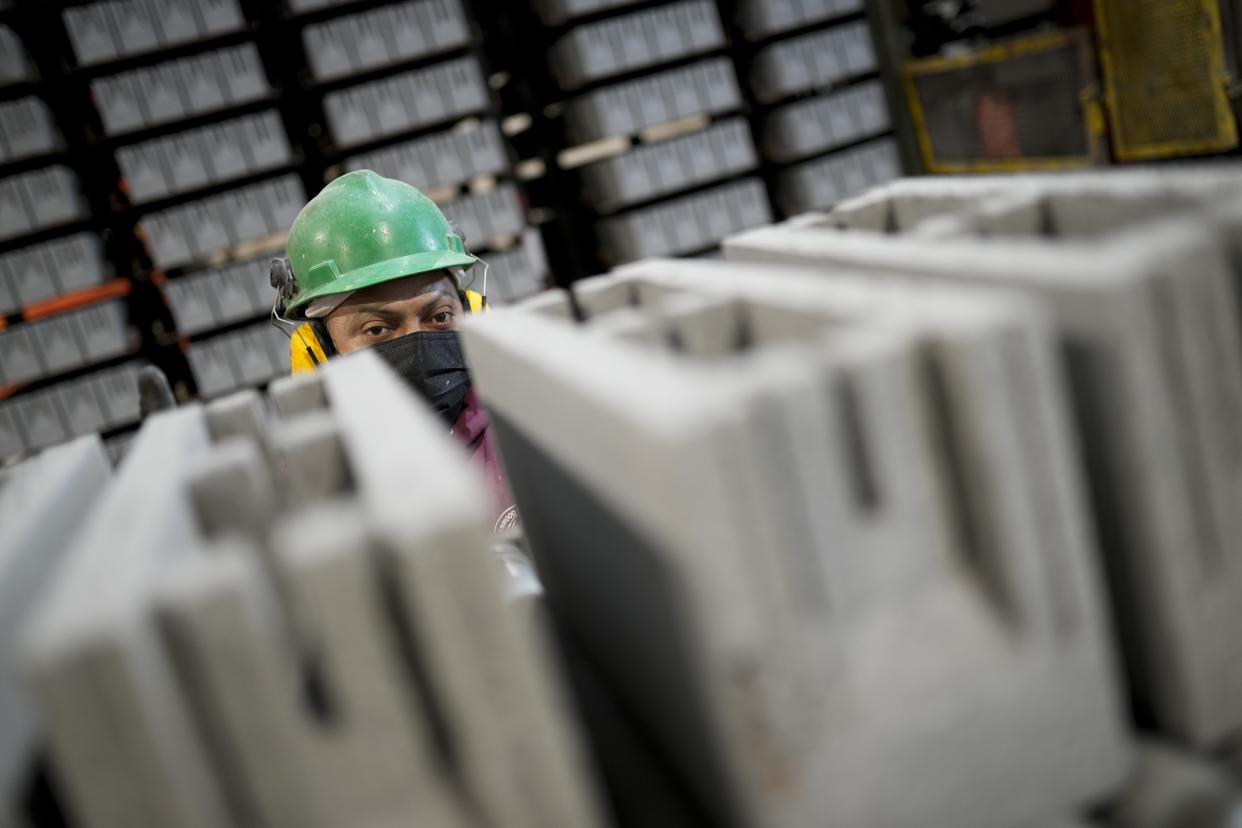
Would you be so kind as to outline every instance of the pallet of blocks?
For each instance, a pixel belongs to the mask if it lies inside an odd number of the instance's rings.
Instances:
[[[648,260],[525,302],[464,328],[467,354],[502,451],[552,613],[595,663],[688,788],[705,826],[1034,826],[1111,797],[1128,772],[1131,759],[1086,502],[1075,458],[1053,327],[1036,304],[1021,296],[983,296],[957,288],[911,293],[867,278],[826,280],[764,268],[705,261]]]
[[[126,459],[68,544],[65,559],[21,634],[19,667],[47,734],[51,765],[73,825],[94,828],[149,826],[445,826],[602,826],[594,775],[539,623],[541,619],[505,599],[482,512],[483,488],[435,418],[376,356],[364,354],[335,361],[316,374],[274,382],[269,401],[253,390],[156,414],[143,425]]]
[[[983,209],[968,198],[993,199],[1006,188],[997,179],[951,180],[938,192],[929,181],[904,183],[843,206],[841,214],[799,216],[788,223],[739,235],[726,243],[726,256],[734,261],[794,264],[830,283],[841,272],[864,272],[878,282],[914,286],[966,285],[982,292],[1026,295],[1040,300],[1054,321],[1088,480],[1101,552],[1108,571],[1127,672],[1139,718],[1173,741],[1201,750],[1224,750],[1242,731],[1242,583],[1242,529],[1236,504],[1242,485],[1242,356],[1235,249],[1242,218],[1242,189],[1228,175],[1193,170],[1180,174],[1140,172],[1018,179],[987,221],[1007,216],[1004,231],[976,233]],[[1071,208],[1094,226],[1082,233],[1062,219]],[[934,222],[941,228],[929,238],[916,230]],[[1150,221],[1154,201],[1167,217]],[[889,216],[875,225],[876,210]]]

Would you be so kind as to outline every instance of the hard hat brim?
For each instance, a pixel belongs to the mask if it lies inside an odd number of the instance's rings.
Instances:
[[[315,289],[299,291],[286,306],[285,313],[293,313],[314,299],[324,296],[353,292],[398,279],[452,267],[470,268],[476,261],[474,256],[449,250],[422,252],[374,263],[347,273]]]

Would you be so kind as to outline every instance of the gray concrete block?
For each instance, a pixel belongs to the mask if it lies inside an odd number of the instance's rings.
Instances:
[[[653,261],[623,268],[614,278],[647,285],[657,303],[613,312],[665,318],[701,340],[701,357],[663,354],[588,331],[609,319],[606,311],[581,327],[537,313],[499,313],[462,333],[478,389],[487,404],[549,598],[589,648],[621,681],[639,716],[723,823],[766,825],[1024,825],[1053,817],[1111,792],[1125,773],[1127,750],[1085,507],[1049,325],[1031,302],[945,290],[914,295],[859,278],[835,281],[707,262]],[[724,335],[739,316],[749,333],[741,344]],[[893,791],[891,778],[919,778],[920,785]],[[799,779],[797,786],[771,786],[774,776]]]
[[[318,372],[310,372],[283,377],[273,382],[267,390],[274,410],[278,417],[285,420],[292,419],[303,413],[319,411],[327,407],[327,401],[321,377]]]
[[[165,658],[159,637],[144,619],[155,570],[188,553],[194,533],[192,514],[179,486],[173,485],[178,467],[207,450],[208,436],[202,410],[187,406],[150,417],[111,486],[106,489],[81,528],[51,586],[23,634],[23,670],[41,712],[60,793],[77,824],[88,826],[219,826],[227,823],[224,800],[195,736],[192,712]],[[101,699],[107,699],[108,715],[99,715]]]
[[[856,229],[877,229],[858,225],[855,217],[882,204],[894,213],[893,230],[907,233],[932,216],[952,216],[963,221],[960,233],[973,234],[979,221],[987,231],[990,220],[1003,222],[991,232],[1018,235],[1041,233],[1070,238],[1092,238],[1110,234],[1128,225],[1165,217],[1172,212],[1203,207],[1238,193],[1237,166],[1212,168],[1206,165],[1192,165],[1162,170],[1150,167],[1054,175],[1044,174],[938,177],[933,181],[913,178],[896,181],[836,207],[830,216],[834,225]],[[1034,208],[1042,214],[1038,226],[1021,213]],[[983,209],[984,217],[971,215]]]
[[[213,588],[172,590],[166,606],[180,618],[186,644],[198,653],[214,726],[224,737],[256,802],[275,824],[338,825],[357,820],[377,824],[391,823],[416,812],[432,826],[466,826],[460,805],[433,766],[436,758],[428,724],[411,701],[419,691],[409,683],[400,644],[385,612],[380,580],[372,570],[366,526],[356,505],[326,505],[302,512],[278,525],[272,544],[284,607],[266,608],[272,593],[264,597],[256,550],[239,547]],[[314,669],[327,699],[325,710],[318,714],[303,703],[299,672]],[[300,639],[310,663],[293,660],[288,635]],[[272,623],[283,615],[287,632]],[[249,668],[240,673],[231,667],[240,663]]]
[[[208,403],[205,407],[208,429],[214,442],[220,443],[231,438],[249,439],[260,445],[264,445],[269,436],[267,413],[262,396],[254,389],[248,389]]]
[[[579,280],[572,285],[570,289],[574,301],[582,314],[589,320],[621,308],[635,306],[638,298],[633,285],[627,282],[621,282],[606,275],[602,275]],[[526,310],[530,310],[530,306],[523,306]]]
[[[288,508],[296,508],[305,504],[343,494],[353,488],[352,473],[335,419],[325,410],[307,412],[279,424],[271,434],[276,468],[281,479],[284,501]]]
[[[601,816],[584,750],[570,724],[553,663],[535,630],[521,622],[505,599],[490,554],[481,481],[461,461],[455,445],[432,436],[442,434],[442,426],[377,357],[362,351],[328,367],[323,378],[351,460],[359,493],[365,504],[365,522],[375,534],[381,565],[397,587],[400,621],[423,655],[429,688],[458,755],[467,793],[489,822],[515,826],[600,825]],[[434,477],[409,476],[405,470],[421,464],[443,470]],[[426,438],[394,442],[376,437],[396,430]]]
[[[853,270],[883,277],[908,289],[913,282],[963,284],[999,291],[1021,291],[1044,301],[1054,319],[1065,353],[1102,541],[1128,647],[1127,660],[1136,691],[1171,736],[1197,746],[1212,745],[1242,725],[1242,664],[1236,643],[1220,632],[1235,627],[1242,612],[1242,567],[1235,565],[1240,534],[1233,503],[1239,483],[1230,459],[1242,444],[1236,412],[1242,404],[1242,366],[1239,362],[1240,335],[1228,254],[1208,219],[1137,228],[1092,242],[1056,244],[1036,241],[934,241],[836,231],[810,219],[741,235],[725,243],[726,255],[736,260],[792,263],[817,271],[822,277]]]
[[[192,465],[186,472],[186,488],[194,510],[200,532],[208,539],[231,533],[255,533],[268,525],[274,516],[278,501],[271,470],[257,442],[251,438],[231,438],[216,446],[212,452]]]
[[[93,435],[42,453],[9,471],[0,492],[0,568],[0,813],[18,801],[20,786],[24,784],[41,731],[31,700],[21,683],[17,653],[17,637],[27,619],[34,614],[46,587],[52,581],[77,531],[110,478],[111,468],[99,438]]]
[[[566,319],[573,319],[573,313],[568,293],[560,289],[553,289],[537,294],[517,303],[513,307],[523,311],[541,314],[552,317]]]
[[[1187,828],[1234,825],[1242,816],[1242,789],[1224,768],[1204,758],[1159,742],[1145,741],[1140,744],[1133,773],[1124,791],[1108,808],[1109,824],[1124,828]]]

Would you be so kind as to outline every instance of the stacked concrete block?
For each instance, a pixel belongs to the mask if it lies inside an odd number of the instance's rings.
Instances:
[[[31,79],[34,75],[34,69],[23,46],[21,41],[9,26],[0,24],[0,84],[9,84]]]
[[[386,65],[400,63],[467,45],[470,38],[469,24],[461,0],[412,0],[384,6],[365,12],[337,17],[323,23],[307,26],[303,31],[302,37],[312,74],[318,80],[327,80],[370,71]]]
[[[107,360],[125,353],[131,348],[123,301],[112,301],[16,326],[10,330],[0,331],[0,385],[22,382],[53,376],[87,365]]]
[[[32,95],[10,101],[0,102],[0,163],[54,152],[61,147],[61,141],[49,110],[42,100]]]
[[[210,398],[225,395],[241,388],[263,385],[289,372],[288,340],[284,333],[264,321],[195,341],[189,347],[187,357],[201,397]]]
[[[75,534],[110,477],[110,466],[99,437],[90,436],[46,452],[7,471],[0,487],[0,624],[0,825],[19,817],[13,807],[20,797],[20,787],[25,783],[40,734],[38,724],[18,672],[16,637],[26,619],[36,610],[45,586],[51,581]]]
[[[705,128],[662,142],[641,145],[629,152],[588,165],[581,172],[585,196],[599,209],[607,212],[716,180],[744,173],[755,168],[758,163],[749,128],[744,119],[733,116]]]
[[[168,304],[179,332],[186,335],[196,335],[218,327],[256,318],[269,313],[275,301],[274,295],[269,283],[270,254],[184,275],[169,281],[164,289]]]
[[[833,216],[808,216],[781,226],[741,234],[725,244],[727,259],[795,264],[830,279],[843,270],[861,271],[902,286],[949,283],[1036,297],[1050,310],[1060,336],[1104,558],[1107,563],[1133,691],[1165,734],[1199,748],[1217,745],[1242,727],[1242,651],[1233,631],[1242,620],[1242,531],[1235,506],[1241,484],[1235,459],[1242,441],[1238,412],[1242,410],[1242,347],[1231,251],[1220,228],[1238,226],[1205,214],[1086,240],[924,238],[833,229]],[[847,214],[871,224],[877,216],[858,205]]]
[[[77,436],[118,428],[132,423],[139,418],[139,410],[136,377],[141,365],[139,361],[131,361],[0,401],[0,459],[51,446]]]
[[[828,221],[837,228],[931,235],[1043,235],[1072,238],[1091,238],[1112,234],[1122,226],[1162,218],[1169,214],[1217,204],[1240,192],[1237,165],[1193,165],[1164,169],[1156,167],[1054,175],[1042,174],[899,179],[835,206]]]
[[[620,15],[573,28],[553,45],[550,56],[551,68],[562,88],[571,89],[611,76],[717,49],[724,45],[724,31],[713,0],[682,0],[651,9]]]
[[[794,164],[782,170],[779,176],[777,200],[786,215],[828,207],[901,175],[901,163],[896,142],[891,138],[879,138],[830,154]]]
[[[566,116],[569,133],[573,140],[584,143],[616,135],[635,134],[646,128],[693,116],[723,114],[741,107],[741,97],[732,63],[726,58],[710,58],[681,67],[660,72],[634,80],[601,88],[576,97],[567,105]]]
[[[566,297],[550,293],[464,329],[467,354],[500,443],[550,604],[602,667],[703,807],[711,825],[1033,825],[1104,796],[1122,780],[1128,756],[1094,556],[1050,330],[1035,306],[1019,298],[981,297],[945,290],[918,295],[859,278],[834,282],[720,263],[656,260],[576,285],[574,306],[586,325],[574,325]]]
[[[256,45],[247,43],[238,46],[220,49],[99,78],[91,82],[91,88],[106,133],[116,135],[200,115],[257,100],[271,92]]]
[[[203,3],[186,0],[111,0],[111,2],[97,2],[65,9],[62,14],[78,64],[83,66],[96,64],[215,36],[241,28],[245,22],[237,0],[207,0]]]
[[[619,263],[650,256],[690,253],[713,247],[723,238],[743,228],[764,225],[773,218],[761,179],[747,178],[716,186],[605,219],[598,224],[602,254],[606,261]]]
[[[535,8],[546,25],[557,25],[575,17],[582,16],[608,10],[617,9],[633,4],[637,0],[535,0]]]
[[[59,295],[98,285],[110,275],[110,265],[104,261],[100,237],[87,233],[79,233],[43,243],[16,249],[0,255],[0,313],[7,313],[28,305]]]
[[[402,132],[454,120],[482,111],[488,106],[489,98],[478,59],[468,56],[438,63],[423,69],[412,70],[328,93],[324,99],[324,108],[332,138],[338,147],[350,147]]]
[[[125,181],[127,195],[134,204],[165,198],[289,164],[292,159],[291,149],[278,113],[274,111],[224,121],[218,124],[191,130],[125,147],[117,151],[117,161]]]
[[[321,826],[423,824],[456,828],[601,824],[594,787],[538,627],[506,603],[488,548],[483,487],[435,417],[378,358],[364,354],[335,361],[313,376],[288,379],[271,392],[280,420],[272,420],[255,392],[156,414],[140,430],[117,477],[79,533],[50,591],[23,636],[25,669],[49,735],[53,768],[76,824],[92,826],[179,825]],[[407,469],[432,462],[438,473],[410,480]]]
[[[865,6],[863,0],[743,0],[738,6],[738,21],[747,39],[766,37],[789,30],[827,21],[835,17],[861,12]]]
[[[443,212],[464,233],[467,249],[475,250],[498,238],[515,237],[521,234],[525,228],[525,211],[517,188],[513,183],[505,182],[494,189],[466,194],[441,205]]]
[[[469,287],[484,294],[490,304],[502,305],[516,302],[539,292],[545,287],[549,272],[545,251],[539,231],[529,227],[522,234],[520,243],[501,252],[485,254],[484,263],[478,264],[471,270],[472,281]]]
[[[765,197],[762,211],[743,206],[757,180],[740,179],[759,165],[749,125],[734,113],[744,105],[732,60],[718,53],[727,46],[726,27],[715,2],[681,0],[634,11],[623,11],[572,26],[553,43],[548,54],[549,72],[564,94],[564,150],[557,163],[562,163],[575,151],[597,159],[576,173],[583,201],[592,208],[600,261],[614,265],[650,253],[690,252],[717,244],[723,227],[753,225],[770,219]],[[637,240],[642,227],[661,221],[681,226],[677,239]],[[582,11],[607,8],[609,4],[583,4]]]
[[[138,227],[144,238],[155,266],[161,269],[179,268],[223,254],[240,245],[285,232],[306,201],[304,189],[297,177],[290,174],[147,214],[140,220]]]
[[[879,78],[876,51],[867,20],[862,17],[866,5],[855,0],[779,0],[775,2],[740,2],[736,17],[745,37],[760,42],[748,78],[753,95],[763,107],[760,149],[767,160],[782,167],[775,174],[774,199],[779,209],[787,215],[830,206],[902,174],[884,87]],[[782,38],[786,30],[820,27]]]
[[[350,157],[345,164],[349,170],[369,169],[381,175],[406,181],[425,191],[462,183],[480,175],[496,175],[507,169],[508,162],[500,129],[496,122],[491,120],[382,147],[374,151]]]
[[[756,55],[751,83],[759,100],[768,102],[811,89],[829,87],[846,79],[876,72],[875,50],[865,21],[857,21],[776,42]]]
[[[79,191],[77,177],[69,168],[62,165],[54,165],[0,179],[0,240],[6,240],[84,218],[87,213],[87,206]]]

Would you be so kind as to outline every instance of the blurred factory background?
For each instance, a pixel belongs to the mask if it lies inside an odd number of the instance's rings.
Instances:
[[[119,452],[138,417],[132,379],[141,363],[159,365],[183,400],[263,384],[284,371],[284,344],[264,320],[272,301],[265,264],[305,199],[343,171],[368,168],[428,190],[491,266],[488,299],[500,304],[649,255],[712,255],[724,235],[833,203],[903,174],[1069,168],[1232,152],[1238,144],[1232,109],[1239,20],[1233,3],[1099,0],[688,0],[660,2],[409,0],[130,0],[9,2],[0,7],[0,457],[9,457],[101,430]]]

